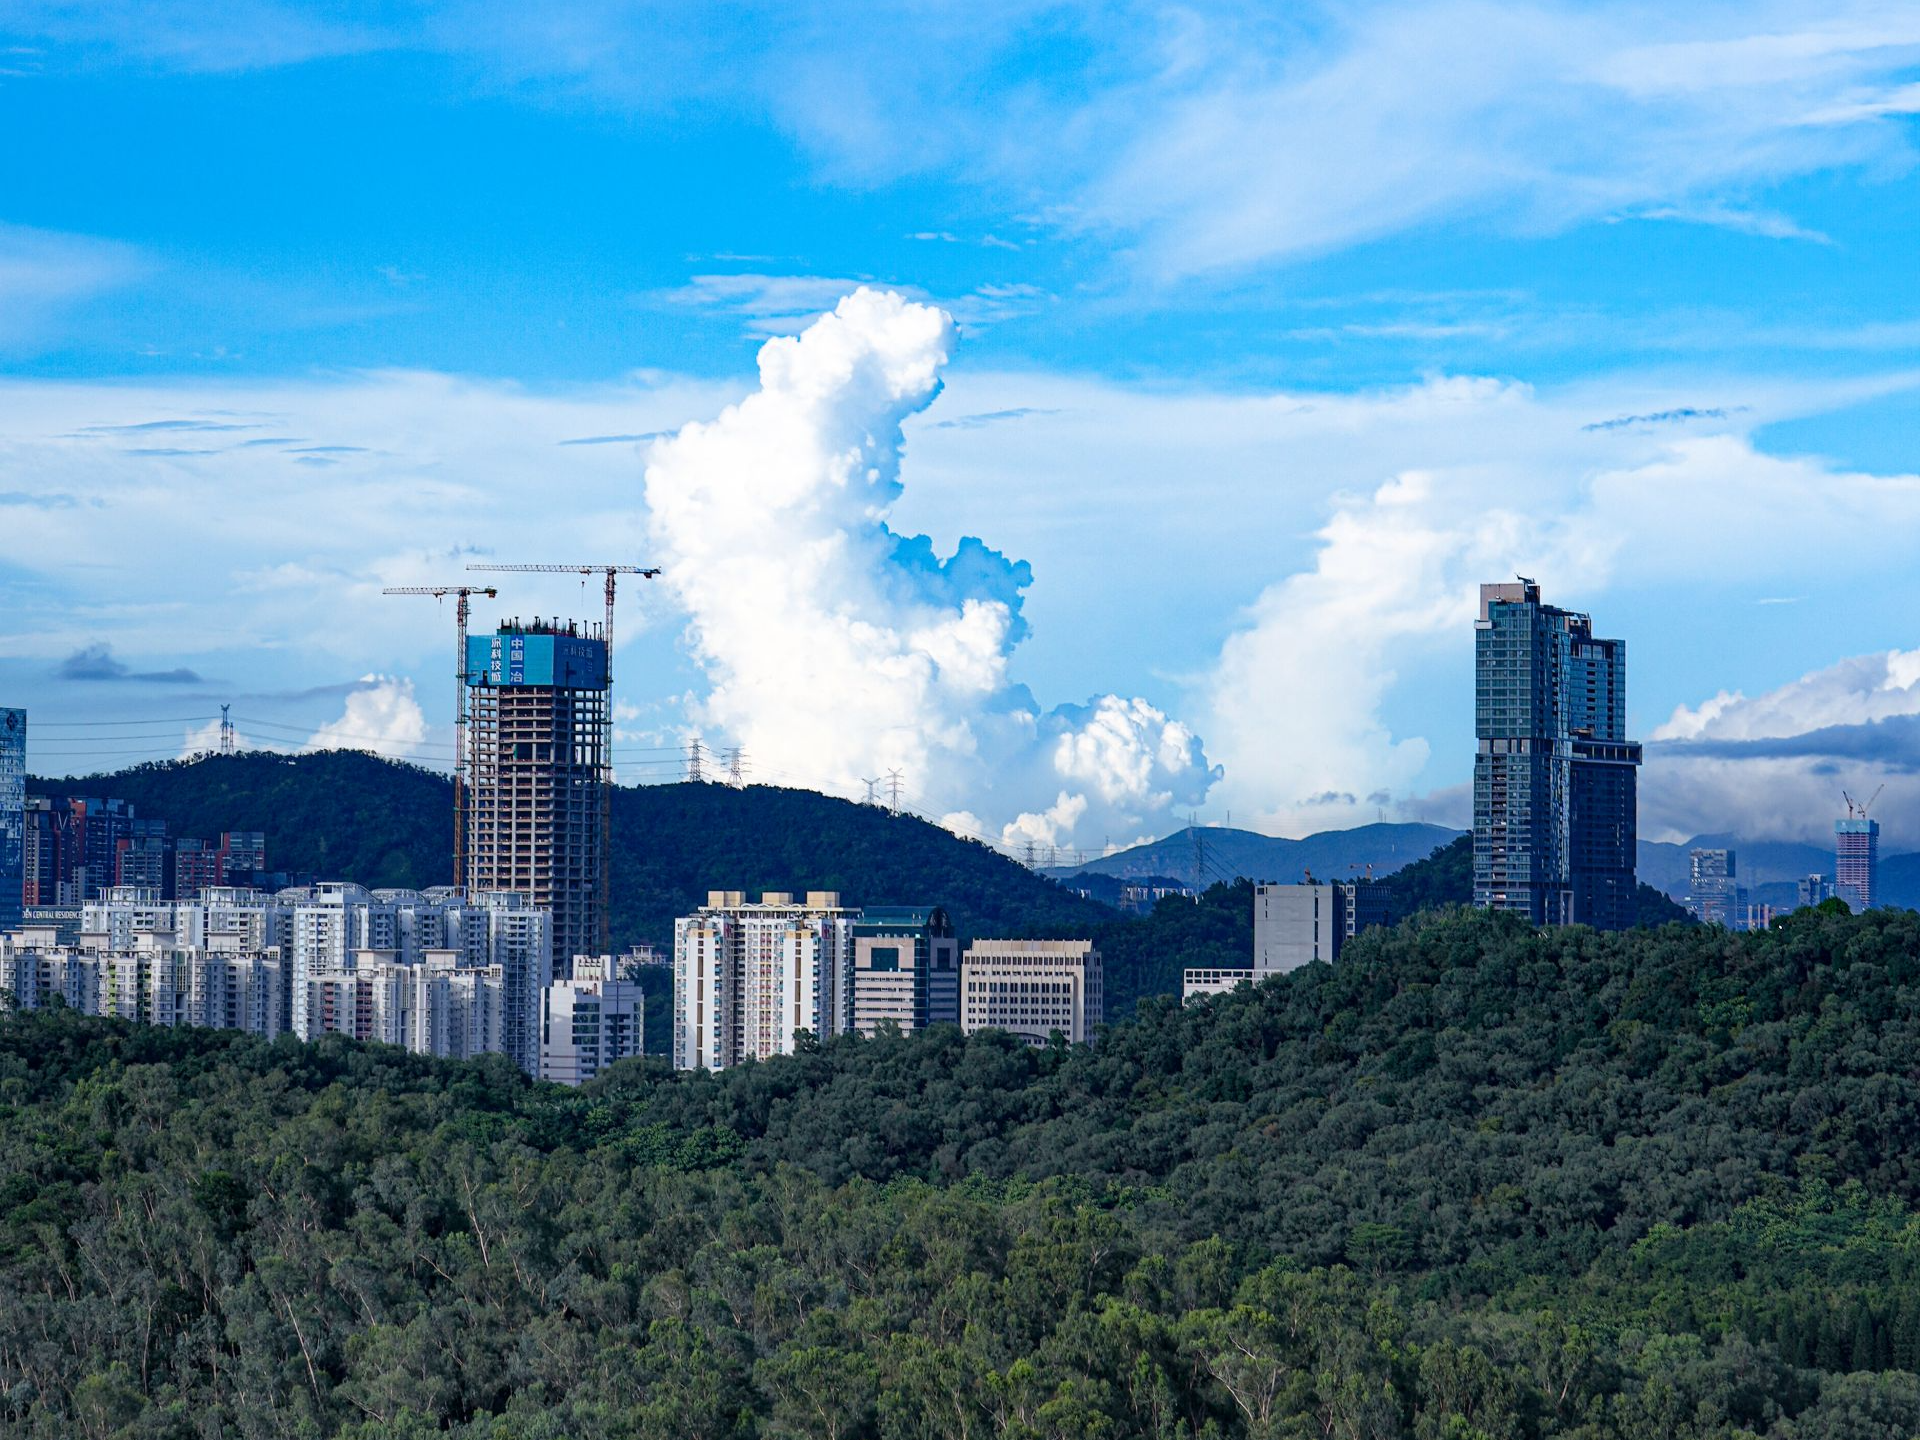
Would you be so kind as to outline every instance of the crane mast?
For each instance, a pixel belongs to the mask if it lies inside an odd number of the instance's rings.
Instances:
[[[454,795],[454,886],[456,893],[464,894],[467,886],[466,849],[466,800],[468,711],[467,682],[467,640],[470,612],[470,597],[476,593],[492,599],[499,592],[492,586],[436,585],[385,588],[382,594],[430,596],[440,601],[452,594],[456,599],[456,677]]]

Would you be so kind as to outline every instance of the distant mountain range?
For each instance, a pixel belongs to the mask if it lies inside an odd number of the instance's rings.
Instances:
[[[1057,868],[1045,872],[1066,882],[1086,875],[1106,875],[1125,880],[1172,879],[1191,886],[1198,871],[1205,883],[1240,877],[1270,882],[1298,880],[1308,870],[1322,880],[1345,879],[1368,866],[1381,878],[1449,843],[1465,832],[1425,823],[1376,823],[1288,840],[1230,827],[1198,827],[1199,849],[1192,828],[1072,867]],[[1689,850],[1698,847],[1724,847],[1736,850],[1739,880],[1764,903],[1791,904],[1799,879],[1815,873],[1832,877],[1834,863],[1833,849],[1799,842],[1745,841],[1727,834],[1703,834],[1681,843],[1642,841],[1638,848],[1638,879],[1679,900],[1688,894]],[[1920,908],[1920,853],[1883,855],[1879,874],[1883,903]]]
[[[1296,881],[1308,870],[1321,880],[1349,879],[1355,867],[1371,866],[1378,877],[1427,857],[1462,834],[1459,830],[1423,823],[1376,823],[1345,830],[1323,832],[1298,839],[1277,838],[1245,830],[1212,826],[1181,830],[1161,840],[1046,873],[1067,881],[1081,874],[1104,874],[1129,879],[1170,877],[1191,885],[1197,872],[1205,883],[1243,877],[1265,882]]]

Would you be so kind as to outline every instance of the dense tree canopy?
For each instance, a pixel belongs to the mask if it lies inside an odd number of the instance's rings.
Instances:
[[[1361,938],[1344,957],[1185,1009],[1155,998],[1089,1048],[1027,1048],[1000,1034],[852,1037],[718,1075],[679,1076],[633,1061],[582,1093],[526,1084],[503,1062],[452,1064],[336,1041],[307,1046],[206,1031],[144,1031],[55,1011],[0,1019],[0,1429],[29,1436],[977,1436],[1892,1437],[1920,1434],[1920,915],[1806,913],[1756,936],[1681,925],[1612,937],[1451,910]]]

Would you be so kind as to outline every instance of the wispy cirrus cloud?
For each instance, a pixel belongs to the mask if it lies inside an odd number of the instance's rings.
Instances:
[[[0,347],[29,343],[41,335],[64,309],[138,280],[152,269],[150,261],[135,247],[107,240],[0,223]]]

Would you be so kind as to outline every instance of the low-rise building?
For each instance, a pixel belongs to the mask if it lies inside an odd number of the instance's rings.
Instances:
[[[1104,1016],[1103,974],[1100,953],[1090,940],[976,940],[967,947],[961,969],[960,1026],[967,1032],[990,1028],[1005,1029],[1036,1045],[1045,1045],[1056,1031],[1070,1043],[1088,1043]]]

